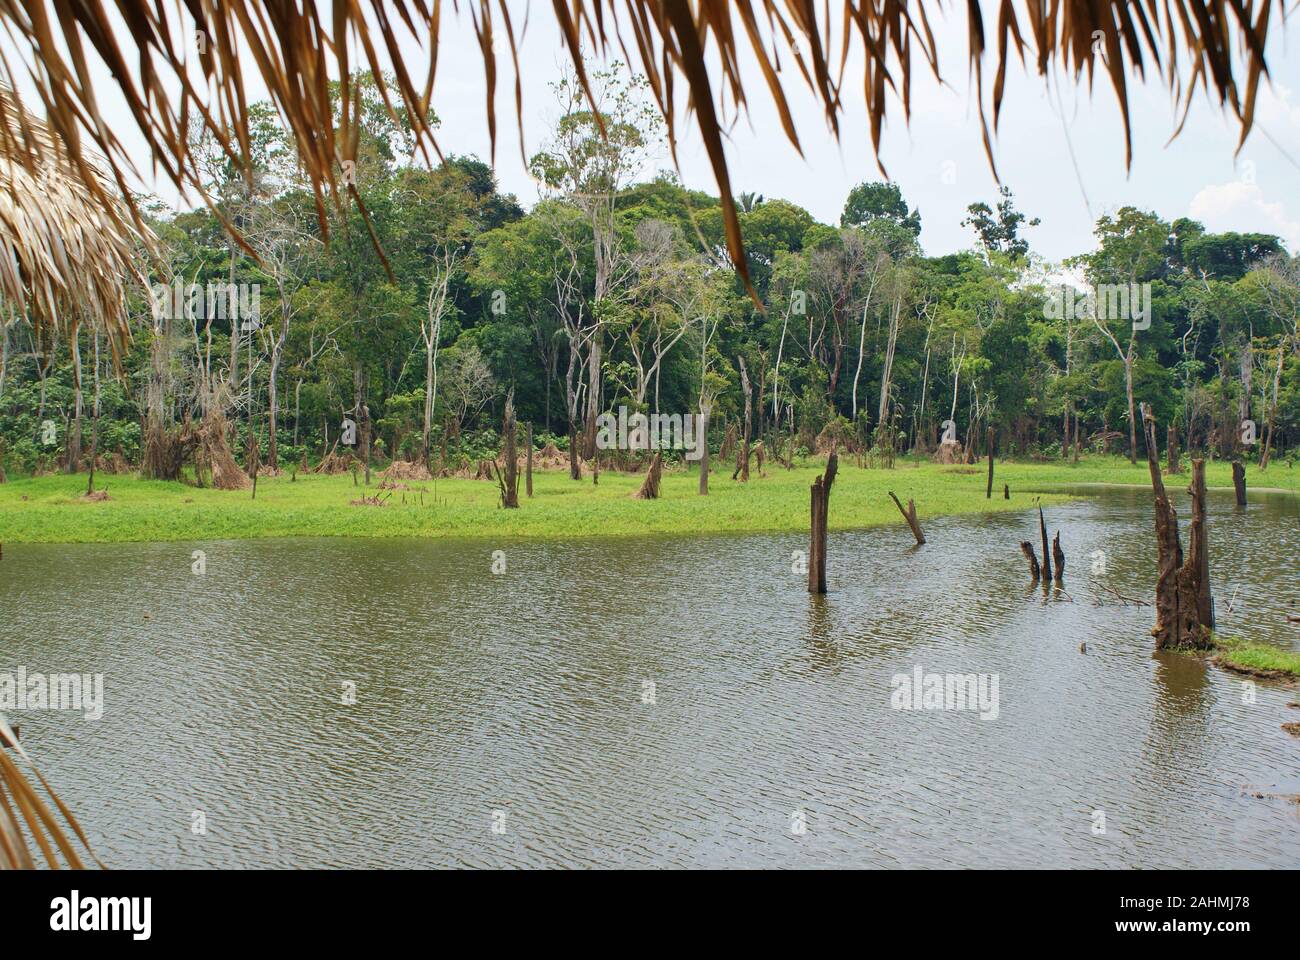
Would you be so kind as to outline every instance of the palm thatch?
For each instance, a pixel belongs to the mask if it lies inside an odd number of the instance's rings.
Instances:
[[[70,335],[82,321],[104,326],[115,355],[127,332],[126,286],[132,279],[144,282],[136,263],[137,249],[153,240],[150,231],[134,227],[126,207],[101,170],[86,157],[73,164],[60,141],[44,123],[30,116],[10,89],[0,86],[0,298],[8,309],[29,316],[44,342],[53,330],[62,329]]]
[[[74,869],[83,869],[85,865],[54,813],[26,778],[15,760],[9,756],[10,749],[27,763],[32,763],[4,716],[0,713],[0,869],[33,869],[37,863],[28,843],[28,836],[35,843],[47,865],[52,869],[60,868],[59,855],[63,856],[61,865]],[[67,824],[96,863],[83,830],[72,814],[50,787],[38,770],[33,766],[32,770]]]
[[[444,11],[442,0],[373,0],[333,4],[328,22],[315,5],[251,0],[186,0],[173,10],[153,0],[119,0],[113,5],[0,0],[0,17],[26,65],[0,58],[0,81],[31,73],[50,124],[89,193],[103,204],[114,202],[88,158],[92,148],[107,159],[122,195],[133,166],[124,146],[102,117],[91,76],[94,57],[110,72],[149,147],[153,163],[179,188],[208,198],[185,134],[196,116],[252,181],[245,66],[259,74],[293,135],[325,230],[324,196],[340,197],[342,162],[356,158],[360,96],[350,77],[354,66],[368,66],[389,109],[404,111],[426,156],[439,148],[428,118]],[[791,144],[800,143],[785,89],[791,76],[808,87],[824,106],[826,121],[836,135],[849,96],[845,65],[858,42],[865,54],[861,86],[877,154],[891,96],[909,113],[913,56],[938,79],[941,71],[930,21],[941,0],[846,0],[838,18],[808,0],[552,0],[552,13],[591,103],[583,50],[602,56],[619,53],[647,76],[675,149],[678,79],[682,79],[721,191],[730,254],[743,276],[747,271],[723,146],[728,101],[736,113],[748,108],[739,62],[745,49],[754,57]],[[992,164],[989,115],[996,130],[1010,60],[1033,61],[1040,75],[1057,66],[1091,86],[1096,70],[1107,74],[1123,115],[1126,155],[1131,160],[1127,81],[1151,69],[1166,82],[1185,115],[1198,87],[1234,113],[1244,141],[1252,126],[1258,83],[1267,73],[1264,48],[1274,10],[1283,17],[1286,5],[1266,0],[999,0],[966,0],[970,66],[975,78],[985,145]],[[523,25],[514,23],[507,0],[466,2],[484,61],[487,123],[495,154],[496,37],[503,31],[514,68],[516,118],[522,133],[523,95],[517,60]],[[398,30],[409,33],[423,52],[423,64],[408,64],[398,49]],[[984,71],[990,24],[997,47],[995,79],[986,99]],[[36,173],[41,153],[9,144],[0,147]],[[341,115],[335,123],[329,89],[331,75],[340,81]],[[14,139],[17,128],[0,123],[0,142]],[[707,65],[711,60],[721,67],[716,86]],[[23,136],[33,121],[20,114]]]

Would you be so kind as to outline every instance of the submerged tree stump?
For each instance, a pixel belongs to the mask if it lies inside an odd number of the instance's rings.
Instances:
[[[633,499],[658,499],[662,470],[662,452],[656,451],[646,475],[641,486],[633,495]]]
[[[887,493],[891,497],[911,529],[918,546],[926,544],[926,540],[918,521],[914,501],[910,497],[905,510],[898,497],[891,491]]]
[[[837,471],[838,462],[836,450],[832,449],[823,475],[817,477],[811,488],[811,536],[808,560],[809,592],[815,594],[826,594],[826,560],[828,505],[830,491]]]
[[[1155,607],[1156,623],[1151,632],[1156,639],[1156,649],[1177,648],[1210,648],[1213,617],[1205,523],[1205,467],[1203,459],[1192,459],[1192,476],[1189,489],[1192,499],[1192,519],[1189,531],[1189,550],[1185,559],[1182,551],[1176,513],[1163,484],[1156,449],[1156,429],[1154,417],[1149,409],[1144,409],[1143,417],[1149,469],[1154,493],[1158,564]]]
[[[1063,583],[1063,579],[1065,562],[1065,557],[1062,549],[1060,545],[1060,531],[1058,530],[1055,535],[1052,545],[1052,553],[1054,568],[1054,579],[1058,585]]]
[[[1041,575],[1039,563],[1032,544],[1028,541],[1021,541],[1020,547],[1027,561],[1031,577],[1034,582],[1039,581]]]
[[[1236,496],[1236,502],[1238,506],[1243,507],[1247,506],[1246,480],[1244,467],[1241,461],[1234,461],[1232,465],[1233,476],[1233,480]]]
[[[1053,578],[1052,565],[1049,553],[1049,544],[1042,509],[1039,505],[1040,532],[1042,551],[1042,577],[1044,581],[1049,580]]]

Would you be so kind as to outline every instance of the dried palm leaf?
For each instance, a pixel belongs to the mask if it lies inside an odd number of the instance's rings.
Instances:
[[[32,838],[50,869],[59,869],[61,865],[74,869],[84,869],[84,864],[64,829],[47,804],[28,781],[17,764],[7,753],[10,748],[29,764],[30,760],[4,716],[0,713],[0,869],[34,869],[36,862],[26,838]],[[89,843],[79,823],[54,792],[40,772],[33,766],[32,770],[68,825],[95,862],[103,867],[90,851]]]
[[[126,286],[130,280],[144,281],[137,266],[137,250],[153,241],[152,232],[134,227],[129,208],[88,156],[72,163],[58,138],[41,122],[25,112],[12,92],[0,85],[0,301],[31,318],[43,343],[50,343],[48,334],[59,328],[71,335],[83,321],[105,327],[116,358],[127,333]]]
[[[153,163],[181,189],[203,190],[186,137],[190,117],[197,116],[250,179],[248,106],[242,64],[259,73],[293,136],[315,193],[318,215],[325,230],[324,196],[340,197],[341,161],[355,159],[357,122],[350,70],[365,65],[380,79],[389,70],[395,82],[378,84],[388,108],[405,107],[422,150],[441,153],[425,119],[434,87],[440,29],[446,12],[440,0],[335,0],[327,23],[315,4],[241,0],[116,0],[114,11],[93,0],[0,0],[0,17],[25,64],[0,59],[0,80],[30,71],[50,123],[93,197],[109,200],[85,156],[92,147],[106,158],[123,194],[131,158],[101,115],[92,80],[92,56],[108,68],[148,146]],[[676,151],[677,80],[685,79],[687,115],[693,112],[717,179],[731,255],[742,275],[747,272],[722,142],[727,101],[736,113],[748,108],[740,64],[744,51],[755,59],[789,141],[800,146],[786,92],[787,60],[824,107],[826,122],[837,137],[846,99],[844,72],[854,45],[862,44],[862,91],[877,156],[891,97],[897,99],[908,117],[914,53],[937,79],[941,73],[930,19],[940,0],[845,0],[839,16],[810,0],[552,0],[551,10],[590,102],[583,50],[606,57],[617,49],[647,76]],[[1127,80],[1154,68],[1180,104],[1184,121],[1198,87],[1237,117],[1242,142],[1251,130],[1259,82],[1266,75],[1265,44],[1275,5],[1268,0],[966,0],[970,68],[974,73],[986,153],[991,163],[1009,61],[1032,57],[1040,75],[1058,65],[1077,82],[1105,71],[1121,108],[1127,157],[1132,162]],[[517,38],[506,0],[465,0],[482,53],[486,79],[486,117],[495,152],[496,19],[501,21],[515,68],[516,115],[522,127]],[[995,17],[996,71],[987,99],[984,84],[986,17]],[[425,58],[423,84],[398,48],[398,29],[410,34]],[[328,83],[332,75],[341,81],[341,117],[335,126]]]

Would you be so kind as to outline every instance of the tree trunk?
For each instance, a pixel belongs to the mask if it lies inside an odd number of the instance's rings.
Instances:
[[[1056,533],[1052,543],[1052,552],[1054,568],[1054,579],[1058,585],[1062,584],[1063,580],[1065,561],[1064,553],[1060,545],[1060,532],[1059,529]]]
[[[508,509],[515,509],[519,508],[518,493],[517,428],[513,405],[513,389],[507,396],[505,406],[503,432],[504,450],[503,448],[504,474],[502,480],[502,507]]]
[[[811,487],[811,535],[808,562],[809,592],[815,594],[825,594],[827,590],[826,582],[826,563],[828,504],[830,491],[837,471],[837,453],[832,449],[823,475],[818,476]]]
[[[994,467],[994,430],[991,426],[987,428],[987,448],[988,467],[987,476],[986,499],[991,499],[991,495],[993,487]]]
[[[1204,459],[1193,459],[1190,492],[1192,496],[1192,523],[1189,531],[1190,549],[1185,562],[1181,546],[1176,513],[1163,485],[1156,449],[1156,428],[1153,415],[1148,410],[1143,412],[1148,463],[1155,499],[1155,513],[1158,554],[1158,577],[1156,587],[1156,623],[1151,632],[1156,639],[1156,648],[1207,648],[1211,646],[1210,631],[1213,625],[1205,525],[1205,496]]]
[[[1232,469],[1233,481],[1236,497],[1236,502],[1239,507],[1243,507],[1247,506],[1247,497],[1245,472],[1243,464],[1239,460],[1232,463]]]
[[[701,411],[697,428],[702,434],[701,446],[700,471],[698,489],[699,496],[708,495],[709,461],[708,427],[710,417],[708,411]]]
[[[533,424],[530,420],[527,425],[526,437],[527,445],[526,478],[526,494],[528,498],[533,498]]]
[[[1167,429],[1167,472],[1171,475],[1176,474],[1180,472],[1180,455],[1178,449],[1177,429],[1174,425],[1170,424]]]

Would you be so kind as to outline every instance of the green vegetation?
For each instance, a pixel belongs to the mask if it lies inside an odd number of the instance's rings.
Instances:
[[[1216,635],[1215,642],[1217,650],[1216,659],[1220,664],[1245,673],[1300,679],[1300,652],[1287,650],[1260,642]]]
[[[261,478],[255,500],[248,491],[224,491],[103,474],[96,486],[108,490],[108,501],[85,501],[85,478],[61,474],[0,484],[0,542],[108,542],[313,536],[420,537],[576,537],[743,532],[807,532],[809,487],[823,466],[810,460],[791,470],[769,464],[766,477],[734,484],[725,465],[714,473],[708,497],[697,496],[697,468],[666,470],[660,500],[638,501],[629,496],[640,485],[642,474],[603,471],[594,487],[589,476],[575,483],[564,470],[535,472],[535,498],[522,496],[520,510],[500,510],[496,484],[467,479],[410,482],[408,490],[380,490],[377,477],[369,488],[354,483],[350,475]],[[1133,467],[1121,458],[1092,457],[1075,464],[997,464],[994,498],[986,500],[984,465],[948,466],[900,458],[895,469],[861,469],[845,457],[831,497],[830,528],[849,529],[903,522],[886,491],[916,500],[922,522],[935,516],[1026,509],[1036,491],[1059,491],[1043,497],[1046,503],[1062,502],[1064,487],[1093,483],[1149,484],[1145,467]],[[1277,466],[1267,474],[1269,484],[1300,490],[1300,472]],[[1230,465],[1216,462],[1208,470],[1211,486],[1230,486]],[[351,505],[351,501],[376,495],[388,498],[383,506]],[[1002,484],[1011,486],[1012,499],[1002,499]]]

